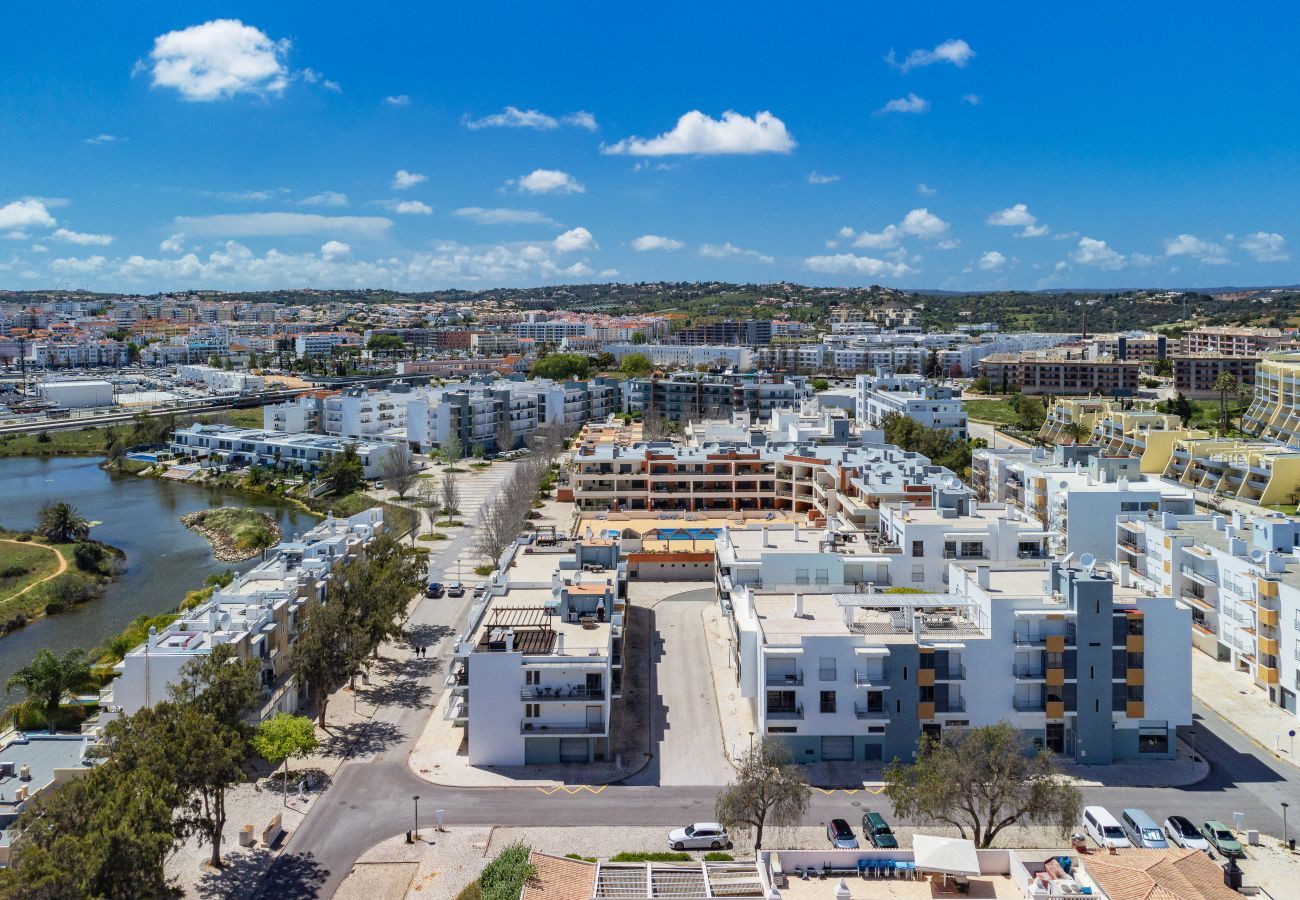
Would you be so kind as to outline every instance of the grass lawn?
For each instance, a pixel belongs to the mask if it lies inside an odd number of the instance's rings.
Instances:
[[[107,434],[104,428],[88,427],[79,429],[72,429],[39,433],[0,437],[0,457],[31,456],[97,455],[104,453],[104,445]],[[48,437],[48,441],[39,440],[41,436]]]
[[[989,398],[985,399],[968,399],[964,400],[965,407],[970,420],[1001,425],[1015,424],[1018,420],[1018,416],[1007,398]]]
[[[60,568],[60,554],[55,548],[39,543],[11,543],[3,540],[0,544],[0,617],[5,617],[6,602],[33,584],[55,573]]]
[[[202,530],[223,537],[229,545],[238,551],[244,552],[263,549],[274,544],[276,540],[276,533],[268,524],[267,515],[256,510],[239,507],[224,507],[206,510],[194,515],[194,521],[185,523],[191,527],[201,526]]]
[[[262,408],[241,409],[233,410],[222,413],[221,417],[229,421],[232,426],[243,428],[262,428],[264,423]]]

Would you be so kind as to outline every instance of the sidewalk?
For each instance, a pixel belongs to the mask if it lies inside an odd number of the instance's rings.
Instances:
[[[1222,663],[1197,650],[1192,650],[1193,696],[1278,760],[1300,767],[1293,754],[1300,751],[1288,733],[1291,729],[1300,732],[1300,723],[1295,715],[1270,702],[1266,690],[1256,685],[1249,674],[1235,671],[1230,663]]]

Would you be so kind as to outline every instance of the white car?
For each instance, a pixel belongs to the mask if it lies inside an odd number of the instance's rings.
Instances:
[[[719,823],[695,823],[673,831],[668,836],[668,842],[671,849],[677,851],[688,849],[720,849],[730,845],[730,839],[725,829]]]
[[[1163,830],[1173,844],[1185,848],[1206,851],[1210,849],[1209,843],[1201,832],[1191,820],[1183,816],[1174,815],[1167,818],[1163,824]]]

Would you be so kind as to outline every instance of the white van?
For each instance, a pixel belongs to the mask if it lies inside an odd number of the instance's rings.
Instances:
[[[1122,811],[1121,822],[1132,844],[1137,847],[1150,848],[1166,848],[1170,846],[1165,834],[1152,818],[1143,810],[1136,808],[1127,808]]]
[[[1083,822],[1086,832],[1101,847],[1129,848],[1132,846],[1122,826],[1108,810],[1100,806],[1089,806],[1084,809]]]

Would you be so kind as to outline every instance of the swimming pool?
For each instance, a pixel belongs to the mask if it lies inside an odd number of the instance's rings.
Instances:
[[[708,540],[715,539],[719,533],[715,528],[662,528],[650,531],[645,536],[650,539],[667,540]]]

